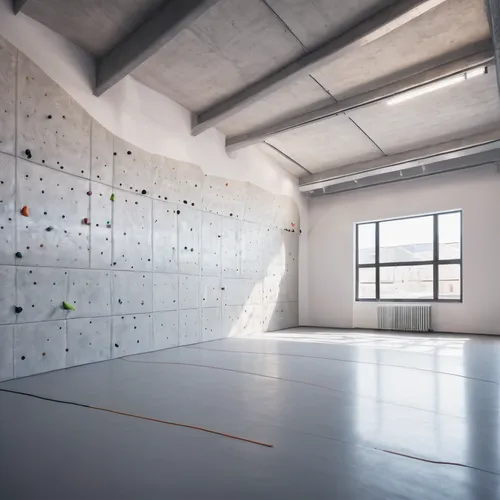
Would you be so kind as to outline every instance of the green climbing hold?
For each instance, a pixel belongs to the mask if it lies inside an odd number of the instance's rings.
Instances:
[[[64,310],[67,310],[76,311],[76,310],[75,306],[71,304],[64,301],[63,301],[62,305]]]
[[[113,194],[115,193],[111,194],[110,199],[113,203],[115,200],[115,194]]]
[[[15,257],[21,259],[23,256],[21,252],[16,252]]]

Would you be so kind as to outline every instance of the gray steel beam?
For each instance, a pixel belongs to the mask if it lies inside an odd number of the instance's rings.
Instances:
[[[485,0],[486,8],[488,17],[495,55],[496,65],[497,79],[499,90],[500,92],[500,4],[499,0]]]
[[[226,138],[226,151],[234,151],[262,141],[269,137],[316,122],[329,118],[343,112],[358,108],[386,99],[403,92],[464,71],[483,64],[487,64],[494,60],[494,51],[490,49],[481,52],[445,63],[433,68],[414,74],[410,71],[407,72],[408,76],[394,82],[375,89],[323,107],[318,109],[297,115],[242,135]]]
[[[482,151],[500,148],[500,128],[492,131],[427,147],[355,164],[350,165],[303,177],[299,181],[299,191],[308,192],[318,189],[322,189],[340,182],[345,182],[350,178],[355,179],[386,173],[394,170],[403,170],[420,166],[424,167],[429,164],[468,155],[477,152],[477,147],[483,147]]]
[[[272,74],[252,84],[236,94],[206,110],[198,115],[192,130],[192,135],[197,135],[266,96],[274,92],[294,80],[313,71],[329,61],[342,56],[348,52],[372,42],[382,37],[446,1],[447,0],[400,0],[355,27],[339,37],[333,39],[315,50],[310,52]]]
[[[29,0],[13,0],[13,9],[15,14],[17,15],[22,9],[27,2]]]
[[[149,16],[132,34],[122,41],[105,56],[97,61],[97,68],[96,83],[94,94],[99,96],[131,72],[177,35],[180,31],[191,24],[219,0],[166,0],[163,5]]]

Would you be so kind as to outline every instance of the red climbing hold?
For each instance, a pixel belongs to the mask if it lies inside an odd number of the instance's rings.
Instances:
[[[90,225],[90,221],[89,218],[84,218],[83,220],[83,224],[88,225]]]
[[[295,224],[293,221],[291,224],[292,229],[293,228],[295,228]]]
[[[21,215],[26,216],[24,217],[29,217],[29,208],[26,206],[24,206],[21,210]]]
[[[92,191],[88,191],[87,194],[89,196],[93,195],[92,194]]]

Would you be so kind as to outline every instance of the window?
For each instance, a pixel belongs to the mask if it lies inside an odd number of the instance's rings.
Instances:
[[[356,224],[356,301],[462,301],[462,286],[461,211],[450,212],[374,222]]]

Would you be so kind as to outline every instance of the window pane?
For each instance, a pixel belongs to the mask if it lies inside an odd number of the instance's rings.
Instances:
[[[360,224],[357,226],[358,234],[358,258],[359,264],[375,264],[375,223],[371,223],[369,224]]]
[[[454,212],[456,213],[442,214],[438,216],[439,248],[439,260],[452,259],[457,259],[461,257],[461,212]]]
[[[433,265],[428,265],[420,266],[417,265],[413,266],[402,266],[380,267],[380,299],[407,299],[411,300],[424,299],[433,299]]]
[[[376,299],[376,291],[375,287],[376,275],[375,268],[359,268],[358,278],[359,276],[358,295],[358,299]]]
[[[396,262],[433,260],[433,216],[424,216],[422,217],[404,219],[382,222],[379,224],[380,252],[380,262]]]
[[[448,265],[439,265],[439,299],[460,300],[461,294],[461,287],[460,264],[450,264]]]

